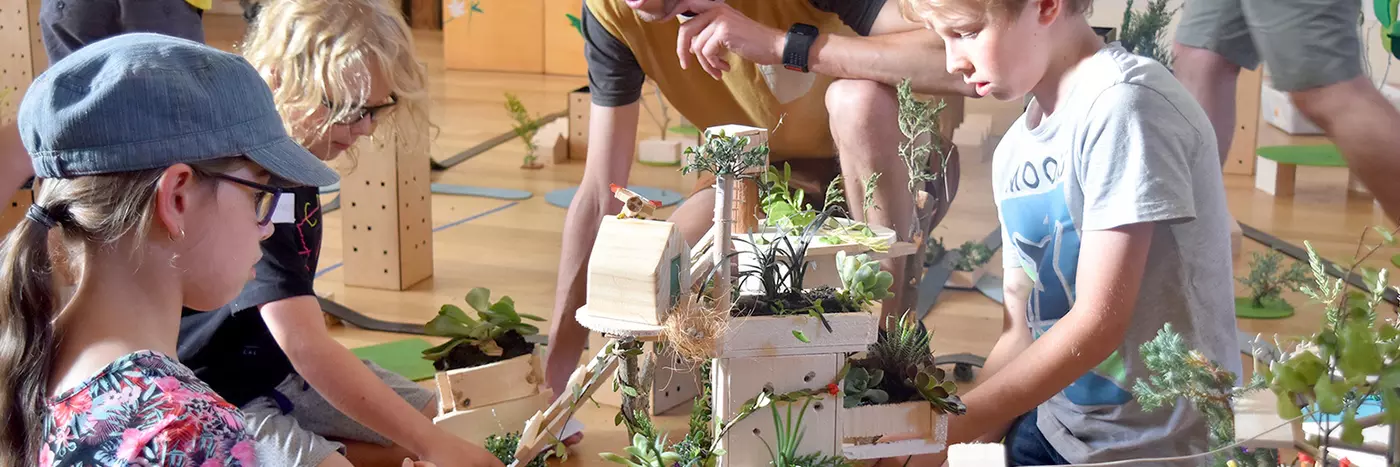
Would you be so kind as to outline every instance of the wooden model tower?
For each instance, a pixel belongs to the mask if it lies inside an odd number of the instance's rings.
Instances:
[[[356,147],[360,151],[356,166],[342,177],[341,200],[343,221],[344,267],[344,285],[397,291],[406,289],[433,275],[429,147],[426,131],[415,131],[411,134],[399,135],[388,132],[396,125],[380,125],[381,132],[360,142]]]

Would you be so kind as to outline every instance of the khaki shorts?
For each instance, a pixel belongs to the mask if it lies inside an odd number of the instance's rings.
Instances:
[[[376,444],[385,447],[392,446],[392,441],[357,422],[334,407],[300,376],[293,374],[276,387],[275,395],[256,398],[240,408],[244,415],[247,428],[254,435],[256,452],[262,467],[315,467],[333,454],[345,455],[346,447],[339,441],[351,441]],[[421,410],[436,399],[435,393],[399,375],[368,361],[363,361],[371,371],[412,406]]]
[[[1182,45],[1209,50],[1244,68],[1255,69],[1261,61],[1268,67],[1273,87],[1284,92],[1300,91],[1345,81],[1362,75],[1361,40],[1359,36],[1360,4],[1359,0],[1186,0],[1175,40]]]

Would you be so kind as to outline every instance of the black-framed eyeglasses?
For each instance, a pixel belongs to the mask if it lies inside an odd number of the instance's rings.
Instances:
[[[258,183],[220,173],[207,173],[203,175],[245,186],[255,190],[254,199],[255,210],[259,226],[265,226],[270,223],[279,200],[282,194],[291,192],[287,189]]]
[[[397,104],[397,99],[396,94],[391,93],[389,97],[390,101],[383,104],[372,106],[363,106],[351,109],[351,113],[333,123],[340,125],[352,125],[367,117],[371,118],[371,121],[377,121],[379,113],[391,108]],[[335,107],[328,98],[323,97],[323,105],[329,109],[335,109]]]

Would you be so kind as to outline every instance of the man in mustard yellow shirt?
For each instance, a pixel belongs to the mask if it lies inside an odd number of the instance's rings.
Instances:
[[[840,174],[846,178],[846,198],[858,206],[862,181],[875,172],[881,173],[868,223],[894,228],[905,242],[914,217],[914,202],[907,189],[909,174],[896,153],[903,134],[898,130],[895,85],[909,77],[916,93],[975,95],[971,86],[944,70],[941,40],[931,31],[902,17],[896,0],[584,0],[582,22],[591,98],[588,151],[582,183],[566,215],[547,370],[548,385],[559,395],[579,360],[588,333],[574,318],[575,311],[584,304],[589,251],[596,238],[599,218],[621,209],[609,190],[609,184],[627,185],[634,152],[643,82],[650,77],[674,108],[699,128],[734,123],[772,129],[769,139],[772,163],[791,162],[797,185],[807,190],[818,206],[827,182]],[[711,224],[714,204],[712,180],[701,179],[689,199],[671,215],[689,244],[695,244]],[[809,87],[770,89],[762,71],[765,66],[795,70],[786,78],[813,78]],[[885,265],[901,284],[903,261],[888,261]],[[676,18],[680,13],[694,14],[683,23]]]

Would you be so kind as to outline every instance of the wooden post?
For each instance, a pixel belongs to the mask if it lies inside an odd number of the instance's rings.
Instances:
[[[47,56],[42,44],[37,24],[40,0],[29,0],[25,2],[18,2],[12,7],[0,7],[0,43],[13,44],[10,53],[0,54],[0,105],[0,130],[5,130],[6,126],[15,120],[19,105],[35,76],[47,68]],[[0,208],[0,239],[19,222],[32,202],[32,190],[25,189],[15,193],[0,193],[0,200],[9,199]]]
[[[587,155],[587,149],[589,130],[589,118],[591,102],[589,88],[586,86],[570,92],[568,100],[568,158],[572,160],[584,160]]]
[[[341,202],[343,213],[343,229],[344,285],[390,290],[403,290],[433,275],[431,209],[428,150],[425,132],[416,132],[412,135],[379,134],[358,144],[359,155],[357,166],[342,178]],[[406,138],[421,138],[418,144],[406,145]],[[392,124],[380,128],[393,128]]]
[[[1242,69],[1237,80],[1236,91],[1236,116],[1233,139],[1224,168],[1224,173],[1231,174],[1251,175],[1255,173],[1256,149],[1260,116],[1260,103],[1262,87],[1262,66],[1253,70]]]

